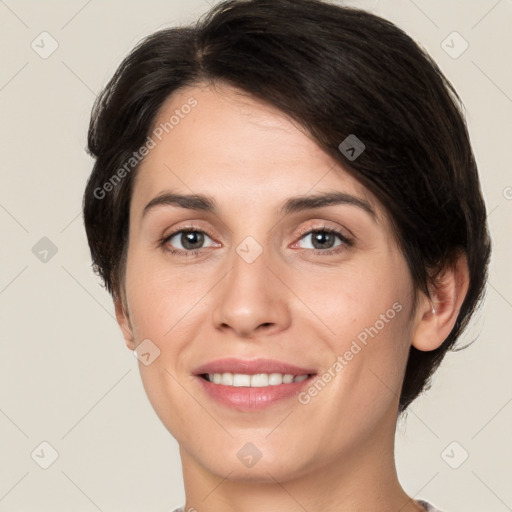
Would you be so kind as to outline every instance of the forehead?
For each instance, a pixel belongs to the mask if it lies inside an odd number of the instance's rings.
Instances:
[[[140,165],[134,185],[133,208],[141,210],[149,200],[168,188],[183,193],[202,193],[219,197],[219,201],[245,208],[271,206],[287,197],[336,189],[363,198],[379,211],[378,201],[372,194],[332,157],[326,154],[298,123],[276,108],[239,90],[225,85],[215,86],[200,85],[177,91],[164,102],[155,119],[150,135],[155,145]]]

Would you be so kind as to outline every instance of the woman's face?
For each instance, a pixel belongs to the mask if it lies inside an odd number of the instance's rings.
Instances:
[[[344,461],[362,461],[393,441],[399,394],[417,316],[411,309],[412,283],[406,262],[395,242],[389,220],[373,196],[282,113],[259,101],[241,96],[227,86],[217,90],[196,87],[183,90],[169,98],[159,113],[149,152],[136,177],[130,211],[129,244],[125,283],[128,316],[117,305],[116,311],[129,348],[136,347],[143,384],[150,402],[164,425],[179,442],[183,462],[229,478],[282,481]],[[209,200],[191,202],[151,201],[164,194],[204,196]],[[324,203],[307,199],[337,193],[338,200]],[[201,373],[219,374],[208,383]]]

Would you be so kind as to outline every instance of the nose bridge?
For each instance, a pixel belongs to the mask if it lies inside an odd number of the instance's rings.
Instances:
[[[247,286],[252,287],[259,284],[261,280],[268,280],[270,272],[266,266],[272,265],[273,256],[271,253],[272,248],[271,234],[267,229],[266,220],[260,211],[249,208],[244,211],[241,207],[240,211],[243,212],[239,217],[231,232],[232,239],[231,252],[229,257],[231,272],[230,280],[234,282],[237,281],[239,286]]]
[[[272,256],[270,247],[268,243],[258,241],[255,236],[248,235],[237,244],[233,246],[230,261],[230,271],[223,281],[214,312],[214,322],[218,328],[231,328],[240,336],[248,337],[263,324],[268,329],[272,327],[279,330],[288,322],[289,317],[285,294],[275,281],[275,277],[268,267],[272,266]]]
[[[264,249],[264,246],[256,238],[251,235],[247,235],[235,248],[235,252],[239,257],[242,260],[248,265],[251,265],[259,259],[264,260],[268,259],[268,244],[266,245],[266,249]],[[267,253],[267,257],[261,258],[261,257],[264,251]]]
[[[241,306],[244,304],[247,309],[252,302],[253,306],[259,302],[269,304],[271,301],[270,290],[272,283],[270,281],[272,275],[267,267],[271,265],[272,256],[269,249],[268,244],[260,243],[253,235],[248,235],[243,240],[233,247],[233,253],[230,258],[231,262],[231,270],[228,280],[230,289],[228,291],[231,297],[235,298],[238,305]]]

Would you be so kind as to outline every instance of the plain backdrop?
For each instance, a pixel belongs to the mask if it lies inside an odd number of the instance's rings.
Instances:
[[[85,153],[86,134],[92,102],[124,57],[142,37],[164,27],[190,23],[211,7],[205,0],[87,1],[0,0],[0,132],[1,156],[0,221],[2,237],[0,251],[0,512],[78,512],[111,511],[168,512],[185,501],[177,444],[157,418],[143,390],[135,357],[126,347],[115,319],[111,299],[92,270],[81,214],[82,194],[94,161]],[[416,401],[397,429],[396,454],[399,477],[410,496],[427,499],[446,512],[504,512],[512,510],[512,394],[511,359],[512,277],[510,272],[512,203],[512,182],[510,148],[512,140],[512,73],[510,68],[512,7],[511,0],[374,0],[345,2],[373,11],[402,27],[431,54],[462,97],[480,173],[494,245],[489,284],[484,305],[459,347],[478,338],[468,349],[447,355],[428,392]]]

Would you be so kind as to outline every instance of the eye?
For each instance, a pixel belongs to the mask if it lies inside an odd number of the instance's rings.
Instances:
[[[202,230],[189,227],[173,232],[162,239],[159,243],[165,251],[175,255],[186,256],[193,256],[199,254],[203,248],[218,246],[206,232]],[[306,240],[310,238],[310,246],[302,246],[298,241],[294,245],[304,249],[313,250],[315,254],[327,255],[337,253],[352,245],[352,241],[341,232],[330,227],[324,226],[304,232],[300,236],[300,240]],[[204,246],[206,238],[211,242]],[[339,243],[335,242],[338,237]]]
[[[214,246],[215,244],[204,246],[205,238],[206,238],[213,242],[213,240],[203,230],[192,229],[182,229],[167,236],[161,241],[161,245],[165,247],[166,250],[173,254],[182,254],[186,256],[197,254],[199,250],[205,247]]]
[[[314,250],[316,254],[331,254],[336,253],[352,245],[351,240],[346,237],[343,233],[335,229],[327,227],[320,227],[306,232],[301,235],[301,240],[306,240],[309,238],[311,242],[310,242],[309,246],[302,246],[302,248]],[[336,245],[336,238],[340,241]],[[332,249],[339,247],[339,249]]]

